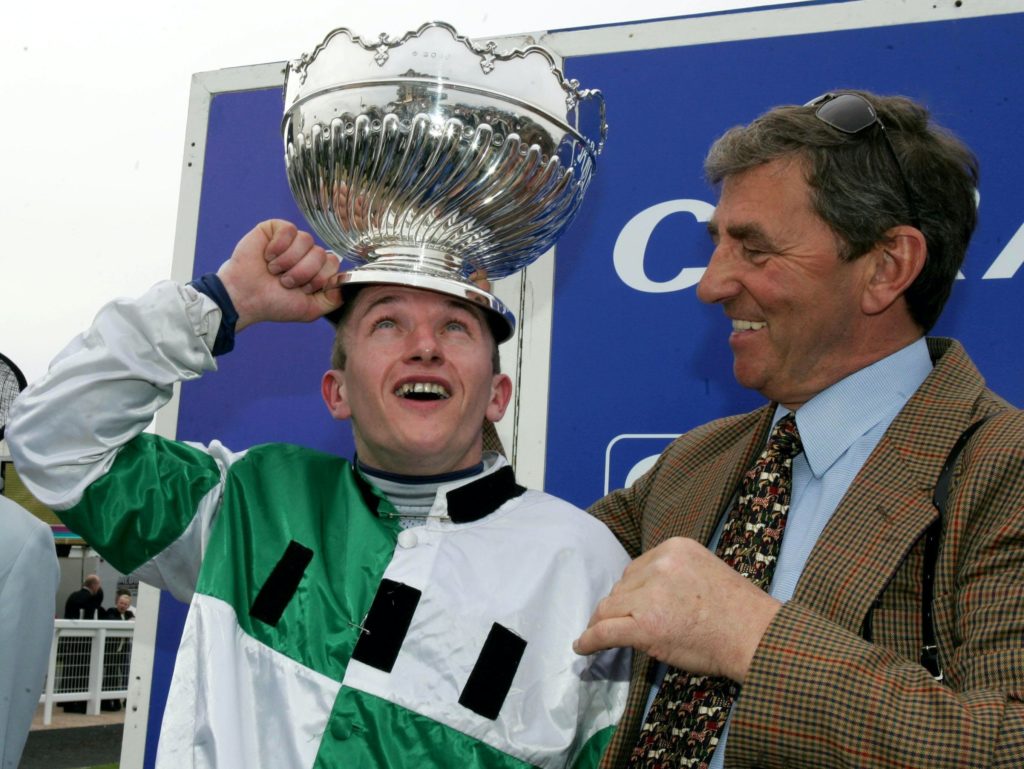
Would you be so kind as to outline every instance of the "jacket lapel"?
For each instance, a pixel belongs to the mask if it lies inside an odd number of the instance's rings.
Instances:
[[[737,423],[722,446],[710,453],[695,468],[682,468],[683,477],[687,479],[684,493],[663,496],[672,506],[663,506],[660,515],[667,525],[658,528],[660,536],[656,541],[644,544],[644,550],[649,549],[665,539],[678,536],[691,538],[704,544],[708,544],[726,507],[730,504],[745,470],[752,465],[766,439],[774,409],[774,404],[744,415]]]
[[[814,608],[851,631],[858,632],[871,605],[904,560],[908,552],[936,515],[925,479],[911,471],[889,439],[883,438],[840,503],[813,550],[794,594],[794,599]]]
[[[931,501],[934,485],[948,452],[962,431],[973,421],[973,409],[984,388],[983,380],[959,345],[945,340],[928,340],[936,367],[890,426],[841,501],[812,552],[793,598],[814,608],[853,632],[858,632],[866,614],[937,514]]]

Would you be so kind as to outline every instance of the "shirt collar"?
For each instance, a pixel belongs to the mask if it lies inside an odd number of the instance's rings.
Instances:
[[[496,510],[507,501],[523,494],[527,490],[516,482],[513,470],[504,457],[494,452],[486,452],[483,457],[482,469],[471,477],[466,477],[439,484],[429,517],[447,519],[454,523],[469,523],[483,518]],[[377,498],[362,472],[356,470],[354,477],[368,507],[378,515],[394,515],[390,510],[381,510],[381,499]]]
[[[925,339],[921,338],[902,349],[848,376],[819,393],[797,410],[796,419],[805,457],[813,475],[818,479],[859,439],[884,420],[891,420],[901,409],[929,374],[933,367]],[[773,419],[773,424],[790,411],[779,404]]]

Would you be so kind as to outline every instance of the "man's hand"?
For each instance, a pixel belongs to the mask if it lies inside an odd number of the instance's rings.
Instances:
[[[259,321],[311,321],[341,306],[341,291],[321,291],[329,279],[338,272],[338,258],[315,244],[312,236],[284,220],[267,220],[259,224],[239,241],[230,259],[220,267],[217,274],[224,284],[239,316],[236,331]]]
[[[661,661],[695,674],[722,675],[742,684],[759,642],[781,604],[730,567],[697,541],[674,537],[645,553],[629,565],[609,596],[600,602],[586,630],[574,644],[576,653],[587,655],[606,648],[631,646]]]
[[[490,293],[492,291],[491,284],[487,276],[486,271],[480,270],[476,270],[469,276],[469,280],[477,286],[477,288]]]

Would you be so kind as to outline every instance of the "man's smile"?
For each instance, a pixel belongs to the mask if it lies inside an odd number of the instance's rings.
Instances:
[[[747,331],[755,331],[766,327],[768,324],[765,322],[754,321],[738,319],[732,319],[732,328],[734,332]]]

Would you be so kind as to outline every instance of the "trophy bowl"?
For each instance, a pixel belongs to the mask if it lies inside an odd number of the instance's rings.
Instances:
[[[494,280],[519,271],[550,249],[576,216],[607,134],[603,97],[598,90],[581,90],[577,82],[565,78],[551,53],[536,44],[500,53],[494,41],[480,47],[442,22],[431,22],[393,41],[385,34],[370,43],[342,27],[331,32],[317,48],[287,66],[282,130],[288,183],[301,212],[326,246],[360,266],[338,275],[338,283],[401,283],[462,296],[506,317],[502,337],[511,335],[515,320],[498,299],[468,279],[479,271]]]

